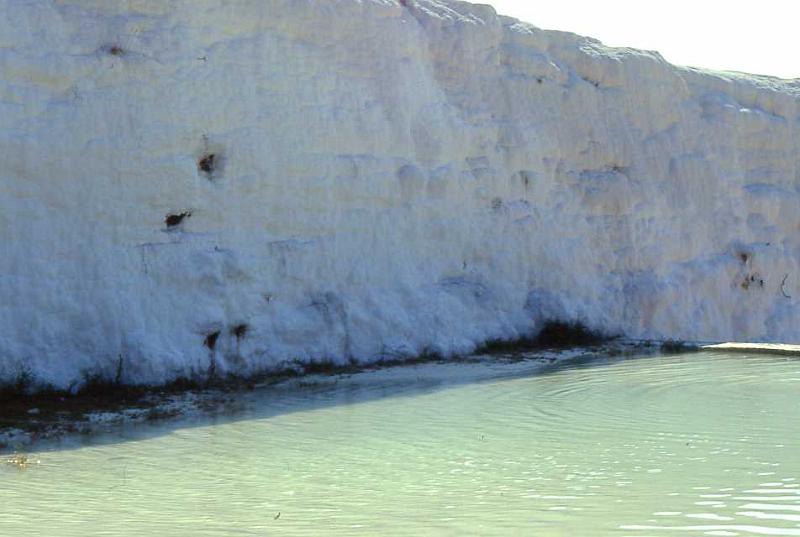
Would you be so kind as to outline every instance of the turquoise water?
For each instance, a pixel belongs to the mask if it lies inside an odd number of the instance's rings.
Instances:
[[[31,455],[42,462],[23,471],[8,465],[0,467],[0,536],[184,535],[188,536],[267,535],[614,535],[637,536],[698,535],[800,535],[800,362],[786,357],[701,353],[680,356],[606,360],[541,370],[518,364],[427,366],[370,373],[290,390],[267,388],[242,399],[242,409],[213,418],[132,429]]]

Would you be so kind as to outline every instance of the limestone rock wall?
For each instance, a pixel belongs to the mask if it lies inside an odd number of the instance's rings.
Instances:
[[[124,381],[155,383],[209,372],[248,374],[298,361],[372,361],[430,352],[468,352],[485,340],[533,334],[546,318],[575,320],[629,337],[800,342],[800,82],[670,66],[655,52],[607,48],[593,39],[534,27],[496,14],[490,7],[438,0],[0,0],[0,379],[11,380],[24,371],[44,383],[73,388],[89,374],[113,375],[122,356]]]

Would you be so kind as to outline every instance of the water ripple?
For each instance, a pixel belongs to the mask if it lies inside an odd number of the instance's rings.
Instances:
[[[268,390],[256,396],[244,417],[201,423],[157,436],[133,434],[124,441],[88,443],[81,448],[36,454],[43,464],[27,472],[0,467],[0,535],[57,535],[65,537],[112,535],[362,535],[643,535],[694,534],[717,535],[800,535],[800,459],[793,448],[800,443],[800,429],[794,426],[799,406],[796,364],[784,359],[703,353],[684,356],[606,360],[522,376],[504,375],[500,365],[486,366],[486,375],[465,383],[449,383],[424,368],[415,369],[419,382],[394,381],[390,375],[356,376],[316,389],[287,394]],[[458,376],[458,364],[447,370]]]

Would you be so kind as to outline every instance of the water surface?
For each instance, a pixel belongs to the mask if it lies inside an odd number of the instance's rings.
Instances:
[[[358,375],[320,386],[282,392],[271,388],[247,397],[240,412],[201,421],[131,430],[36,454],[41,463],[23,471],[7,465],[0,468],[0,535],[72,536],[375,535],[648,535],[800,535],[800,362],[787,357],[701,353],[680,356],[609,360],[545,370],[510,364],[426,366]]]

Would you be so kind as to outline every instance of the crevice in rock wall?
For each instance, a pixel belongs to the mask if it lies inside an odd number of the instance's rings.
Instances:
[[[789,276],[788,272],[787,274],[785,274],[782,280],[780,288],[782,294],[784,298],[791,299],[792,297],[793,296],[789,295],[786,289],[786,284]]]
[[[600,88],[601,84],[599,81],[591,79],[590,77],[582,75],[579,75],[580,79],[596,88]]]

